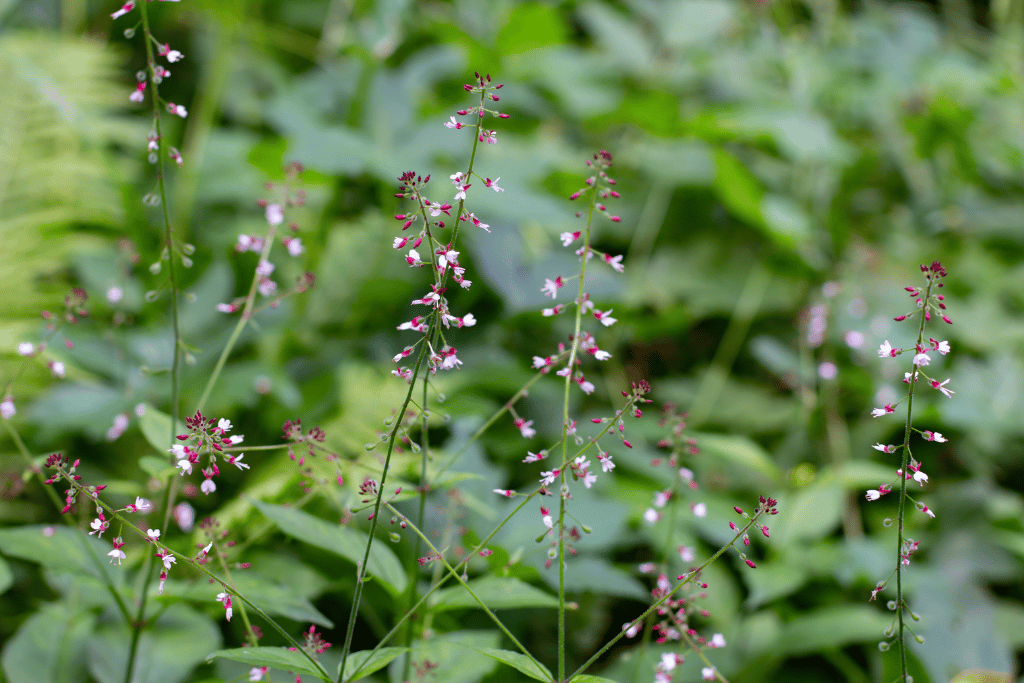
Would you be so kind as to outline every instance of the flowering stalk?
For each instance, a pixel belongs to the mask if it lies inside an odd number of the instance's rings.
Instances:
[[[352,607],[342,651],[342,672],[350,652],[370,552],[375,536],[387,478],[398,435],[403,427],[403,417],[411,404],[416,382],[425,364],[429,372],[424,378],[424,384],[440,370],[453,370],[462,365],[455,348],[446,343],[445,329],[476,325],[472,312],[460,317],[453,315],[445,295],[449,277],[465,290],[472,285],[459,261],[460,252],[456,249],[461,222],[472,222],[474,226],[490,233],[488,225],[464,208],[474,176],[495,192],[502,192],[495,179],[481,177],[473,171],[479,142],[495,145],[497,132],[483,127],[486,114],[505,119],[508,115],[489,109],[486,103],[500,100],[496,93],[503,85],[492,85],[490,76],[476,75],[476,84],[464,84],[464,91],[480,96],[478,105],[458,111],[458,116],[475,116],[476,125],[459,122],[453,115],[445,126],[450,129],[476,128],[467,170],[450,176],[456,192],[452,203],[429,199],[424,192],[431,176],[421,176],[410,170],[399,177],[402,187],[395,197],[415,201],[416,207],[412,212],[395,215],[405,232],[422,220],[422,228],[412,235],[393,238],[393,248],[402,249],[412,244],[404,259],[410,267],[429,267],[432,274],[431,291],[411,303],[430,308],[425,316],[416,316],[398,326],[399,330],[415,331],[422,335],[414,344],[407,346],[393,358],[399,364],[419,348],[413,367],[400,366],[391,372],[408,383],[409,389],[387,437],[387,450],[379,482],[373,482],[375,499],[363,562],[359,566]],[[419,521],[422,525],[428,483],[425,479],[427,449],[422,447],[420,494],[421,498]],[[440,231],[447,227],[443,217],[451,217],[454,209],[454,220],[449,241],[439,240]],[[427,411],[427,393],[424,385],[423,403],[419,408],[423,414]],[[430,254],[424,258],[418,250],[425,242]],[[413,580],[408,599],[411,604],[415,596]],[[425,427],[422,431],[424,440],[428,431]]]
[[[946,442],[940,433],[913,428],[913,403],[917,382],[923,378],[934,388],[950,398],[954,392],[946,387],[950,379],[941,382],[928,376],[922,368],[930,365],[932,351],[946,356],[950,350],[950,343],[929,338],[926,342],[924,335],[925,326],[935,314],[948,324],[953,323],[945,312],[944,295],[937,293],[944,285],[937,280],[948,275],[940,262],[936,261],[931,264],[919,266],[926,279],[925,287],[905,287],[914,300],[920,316],[916,343],[913,349],[893,348],[887,339],[879,348],[878,357],[895,357],[909,351],[914,351],[911,371],[904,374],[904,382],[909,385],[906,396],[907,406],[903,443],[899,446],[876,444],[874,448],[885,453],[892,453],[901,448],[901,466],[897,473],[900,481],[897,526],[897,562],[894,570],[897,584],[897,598],[888,605],[896,614],[897,627],[888,629],[886,637],[894,635],[899,647],[902,677],[907,678],[905,631],[909,628],[904,619],[905,610],[915,621],[919,618],[910,610],[903,593],[902,578],[904,566],[909,566],[911,557],[918,547],[918,542],[904,537],[905,511],[907,500],[913,500],[907,492],[907,481],[912,478],[923,487],[929,478],[922,470],[922,465],[912,456],[910,441],[913,432],[917,432],[927,441]],[[867,500],[873,501],[892,491],[892,483],[867,492]],[[879,417],[894,412],[899,402],[872,410],[873,417]],[[935,514],[923,503],[914,501],[915,508],[933,518]],[[886,586],[887,580],[878,583],[872,592],[871,601]],[[915,311],[895,317],[897,322],[911,318]],[[879,646],[884,651],[890,647],[890,642],[883,641]],[[914,638],[920,643],[924,638],[914,633]]]
[[[585,671],[617,642],[624,637],[632,637],[637,633],[647,617],[658,610],[678,592],[695,581],[704,570],[736,544],[747,537],[748,530],[756,524],[763,514],[773,515],[777,514],[776,501],[759,495],[758,505],[752,514],[742,513],[747,522],[741,527],[732,526],[736,532],[731,540],[699,566],[675,578],[681,582],[673,588],[664,590],[662,595],[646,610],[633,620],[623,625],[621,632],[608,642],[567,678],[561,680],[571,680]],[[705,679],[722,679],[715,669],[708,678],[709,671],[704,670]],[[701,587],[705,589],[708,585],[701,583]],[[746,561],[749,566],[754,566],[750,561]]]

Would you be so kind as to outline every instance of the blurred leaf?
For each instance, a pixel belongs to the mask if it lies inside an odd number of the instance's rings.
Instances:
[[[703,433],[694,433],[690,435],[696,439],[699,448],[717,463],[722,462],[727,463],[730,468],[757,473],[770,482],[778,481],[781,476],[779,468],[771,459],[767,452],[751,439],[742,436],[721,434]]]
[[[171,419],[169,415],[157,409],[150,404],[146,404],[144,413],[140,418],[140,428],[147,442],[159,453],[169,452],[168,444],[173,445],[181,442],[172,440]],[[183,421],[177,420],[173,432],[174,436],[190,433]],[[163,467],[167,467],[169,460],[165,459],[159,462]],[[151,465],[156,467],[156,462]]]
[[[333,524],[297,509],[273,505],[252,499],[251,503],[287,535],[309,544],[332,552],[357,564],[363,561],[367,539],[364,534],[348,527]],[[399,561],[391,549],[378,539],[373,544],[369,557],[368,573],[381,581],[384,586],[397,593],[405,590],[407,579]]]
[[[567,30],[557,9],[534,2],[524,2],[514,7],[508,17],[508,21],[496,37],[495,46],[500,55],[514,55],[532,49],[565,43]]]
[[[79,683],[87,680],[86,666],[87,662],[86,651],[88,640],[96,621],[96,616],[87,612],[76,612],[67,604],[50,604],[31,615],[18,629],[4,647],[2,654],[3,673],[10,683],[38,683],[42,681],[57,683]],[[61,647],[53,647],[58,642]]]
[[[210,656],[210,651],[221,647],[221,635],[218,627],[209,616],[180,604],[174,604],[158,614],[151,625],[140,635],[136,657],[136,676],[133,680],[143,683],[177,683],[194,680],[193,669]],[[124,623],[99,625],[89,642],[89,673],[101,683],[123,683],[132,635]]]
[[[346,663],[346,671],[339,679],[345,681],[353,681],[364,678],[386,666],[397,657],[409,649],[402,647],[384,647],[371,655],[371,651],[357,651],[350,654]]]
[[[467,582],[476,599],[461,585],[442,589],[435,593],[433,608],[437,610],[479,608],[478,597],[489,609],[534,608],[557,608],[558,602],[556,597],[538,588],[511,577],[485,576]]]
[[[57,571],[66,571],[92,576],[113,585],[120,584],[124,576],[124,572],[108,570],[108,559],[105,554],[111,549],[107,542],[94,538],[76,529],[60,526],[31,525],[14,528],[0,529],[0,551],[7,555],[35,562]]]
[[[796,656],[805,655],[819,651],[824,648],[843,647],[851,644],[877,641],[882,633],[890,624],[891,616],[876,608],[865,605],[842,605],[822,609],[806,614],[802,614],[784,625],[779,637],[774,646],[775,653]]]
[[[0,596],[13,584],[14,577],[9,565],[1,556],[0,559]]]

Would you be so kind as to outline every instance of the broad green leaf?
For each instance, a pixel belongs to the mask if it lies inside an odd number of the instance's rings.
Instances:
[[[844,605],[826,608],[807,614],[803,614],[785,624],[773,648],[773,656],[792,655],[807,655],[827,648],[844,647],[851,644],[878,641],[882,633],[891,623],[891,615],[866,605]]]
[[[794,542],[820,539],[833,531],[841,521],[846,491],[837,483],[829,483],[819,480],[784,497],[784,501],[779,507],[779,513],[771,522],[773,539],[783,546]]]
[[[284,533],[297,539],[341,556],[355,563],[363,562],[367,539],[366,535],[351,528],[333,524],[297,509],[282,507],[253,499],[253,504]],[[378,539],[371,548],[368,571],[385,586],[399,593],[405,590],[407,580],[399,561],[391,549]]]
[[[2,663],[4,676],[11,683],[78,683],[87,679],[86,652],[88,639],[97,617],[88,612],[75,612],[65,602],[44,606],[22,624],[3,648]]]
[[[548,682],[552,681],[553,677],[549,670],[542,664],[521,653],[489,647],[474,647],[470,647],[482,654],[497,660],[514,668],[533,679]]]
[[[36,562],[56,571],[83,573],[118,585],[123,579],[123,572],[110,572],[106,570],[108,559],[105,554],[110,550],[110,545],[71,528],[34,525],[0,530],[0,553]]]
[[[748,437],[742,436],[711,433],[693,434],[701,451],[710,454],[713,458],[729,463],[732,467],[756,472],[772,481],[778,481],[781,475],[777,466],[763,448]]]
[[[508,17],[508,21],[499,33],[495,41],[498,54],[510,56],[532,49],[565,43],[567,29],[559,11],[555,8],[536,3],[529,2],[516,5]]]
[[[305,598],[297,594],[288,587],[277,584],[251,573],[243,573],[235,577],[235,587],[239,593],[247,597],[262,610],[270,615],[281,616],[301,622],[313,623],[329,628],[334,628],[334,623]],[[208,603],[221,588],[209,584],[170,580],[164,585],[163,600],[178,598],[196,601],[202,603]],[[156,597],[156,587],[151,587],[151,597]]]
[[[150,455],[139,457],[139,467],[147,474],[162,481],[171,474],[178,470],[168,459]]]
[[[0,594],[3,594],[13,583],[13,575],[7,562],[0,556]]]
[[[219,626],[211,617],[182,604],[174,604],[158,614],[154,623],[144,631],[138,642],[135,683],[179,683],[196,680],[193,674],[195,668],[208,658],[210,651],[219,648],[222,644]],[[109,622],[97,627],[89,643],[90,674],[101,683],[123,683],[132,635],[124,622]]]
[[[143,434],[149,444],[159,453],[165,453],[169,451],[169,446],[179,442],[168,442],[171,437],[171,419],[169,415],[146,403],[144,415],[140,418],[140,426]],[[177,435],[189,433],[186,427],[181,421],[177,421],[174,432]]]
[[[351,653],[346,662],[346,670],[341,679],[345,681],[354,681],[368,676],[386,666],[397,657],[409,648],[400,647],[385,647],[374,653],[370,651],[360,651]]]
[[[331,681],[331,677],[312,664],[308,658],[299,652],[282,647],[250,647],[242,648],[218,650],[210,654],[207,658],[208,662],[216,657],[220,657],[255,667],[267,666],[301,675],[311,675],[326,681]]]
[[[541,607],[558,607],[557,598],[538,588],[514,578],[508,577],[487,576],[467,582],[471,590],[490,609]],[[472,608],[481,606],[476,600],[462,585],[439,590],[435,595],[436,602],[433,609],[438,610]]]

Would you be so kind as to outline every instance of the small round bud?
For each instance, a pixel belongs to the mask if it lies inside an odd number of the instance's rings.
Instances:
[[[155,262],[149,266],[149,270],[151,274],[156,275],[160,273],[162,267],[159,261]]]
[[[135,33],[135,29],[133,28],[128,28],[124,30],[123,34],[126,39],[130,39],[134,37]]]

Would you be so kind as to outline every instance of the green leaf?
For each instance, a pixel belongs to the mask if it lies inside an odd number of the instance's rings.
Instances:
[[[242,648],[219,650],[212,653],[207,657],[207,661],[220,657],[255,667],[267,666],[299,674],[308,674],[329,682],[331,678],[324,672],[313,665],[308,658],[299,652],[282,647],[249,647]]]
[[[0,556],[0,594],[4,593],[13,583],[13,575],[7,562]]]
[[[40,525],[34,525],[0,530],[0,553],[32,561],[54,570],[79,574],[83,573],[114,584],[120,584],[123,579],[123,572],[109,573],[105,571],[107,558],[105,556],[110,546],[75,529]],[[95,555],[92,559],[87,555],[90,551]]]
[[[363,562],[367,540],[367,536],[350,528],[333,524],[302,511],[253,500],[254,505],[285,534],[319,548],[329,551],[356,563]],[[371,548],[368,571],[390,589],[398,593],[405,590],[407,580],[399,561],[391,549],[377,540]]]
[[[887,614],[866,605],[844,605],[822,609],[812,613],[802,615],[784,625],[782,631],[773,648],[772,656],[795,655],[807,655],[829,648],[844,647],[851,644],[878,641],[881,633],[891,624],[891,617]]]
[[[173,465],[165,458],[149,455],[140,457],[138,463],[140,468],[147,474],[163,482],[171,473],[177,472],[177,468]]]
[[[375,652],[371,651],[360,651],[351,653],[346,662],[346,670],[340,679],[347,682],[355,681],[370,675],[386,666],[397,657],[409,649],[402,647],[385,647]]]
[[[2,658],[3,672],[10,683],[77,683],[87,679],[86,652],[89,637],[95,622],[95,616],[87,612],[72,611],[65,603],[59,603],[45,606],[26,620],[4,646]]]
[[[778,481],[781,475],[778,468],[764,449],[751,439],[741,436],[710,433],[693,434],[702,452],[708,453],[717,460],[726,462],[736,469],[741,470],[753,471],[759,473],[771,481]]]
[[[471,590],[489,609],[540,607],[556,608],[558,604],[557,598],[538,588],[514,578],[508,577],[487,576],[467,582]],[[458,609],[479,607],[479,603],[462,585],[440,590],[436,594],[435,610]]]
[[[132,683],[179,683],[196,680],[192,671],[209,656],[209,652],[222,645],[219,625],[209,616],[182,604],[176,604],[159,613],[155,620],[142,634],[138,643],[136,673]],[[123,622],[107,622],[97,628],[89,643],[90,674],[101,683],[123,683],[132,638],[132,634]]]
[[[301,622],[307,622],[330,628],[334,627],[333,622],[304,597],[295,594],[294,590],[287,586],[280,585],[257,575],[246,573],[235,577],[235,587],[239,593],[250,599],[255,605],[268,614],[286,617]],[[205,603],[210,601],[217,591],[207,584],[170,580],[165,583],[162,599],[167,600],[178,598]],[[156,597],[156,587],[151,587],[151,597]]]
[[[169,415],[158,410],[151,405],[146,404],[144,413],[140,419],[141,430],[148,443],[159,453],[166,453],[172,443],[167,440],[171,438],[171,419]],[[174,431],[175,435],[189,433],[182,421],[177,421]]]
[[[554,678],[548,669],[542,664],[521,653],[494,648],[470,646],[473,650],[513,667],[525,675],[536,680],[548,682],[552,681]]]
[[[513,9],[506,24],[499,33],[495,41],[495,46],[498,54],[510,56],[536,48],[564,44],[566,40],[567,29],[557,9],[534,2],[524,2]]]

